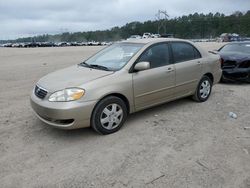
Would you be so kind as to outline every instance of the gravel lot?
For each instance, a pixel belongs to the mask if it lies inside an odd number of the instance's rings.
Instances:
[[[20,188],[39,187],[66,187],[135,187],[208,188],[250,188],[250,129],[244,131],[244,127],[250,127],[250,99],[250,86],[245,84],[219,84],[215,86],[209,100],[204,103],[197,103],[187,98],[166,104],[131,115],[127,122],[119,132],[106,136],[100,136],[89,128],[70,131],[59,130],[50,127],[39,121],[32,112],[29,102],[29,94],[37,80],[49,72],[78,63],[101,48],[99,47],[67,47],[61,48],[10,49],[6,48],[0,48],[0,153],[0,187]],[[208,49],[215,49],[222,45],[218,43],[206,43],[201,45]],[[227,114],[232,111],[238,115],[238,119],[232,119]]]

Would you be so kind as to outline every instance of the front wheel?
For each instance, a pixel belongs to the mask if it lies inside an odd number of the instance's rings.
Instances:
[[[198,102],[205,102],[209,97],[211,93],[212,89],[212,83],[211,79],[207,76],[203,76],[198,85],[195,93],[193,96],[193,99]]]
[[[110,96],[101,100],[96,106],[92,114],[91,123],[92,128],[96,131],[101,134],[109,134],[113,133],[117,131],[121,128],[127,117],[127,109],[125,104],[122,99],[119,98],[114,96]]]

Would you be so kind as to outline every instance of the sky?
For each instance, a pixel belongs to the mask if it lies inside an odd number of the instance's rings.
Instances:
[[[156,20],[155,16],[158,10],[166,10],[171,18],[172,18],[197,12],[200,13],[219,12],[227,15],[239,10],[244,12],[250,9],[250,0],[183,0],[0,0],[0,40],[12,39],[43,34],[55,34],[65,32],[72,32],[98,30],[102,30],[111,28],[115,26],[121,26],[129,22],[137,21]]]

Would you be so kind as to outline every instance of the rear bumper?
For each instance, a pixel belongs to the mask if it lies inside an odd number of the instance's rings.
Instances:
[[[88,127],[90,126],[90,121],[92,112],[96,103],[96,101],[79,102],[80,101],[64,102],[50,102],[46,100],[42,100],[38,98],[32,93],[31,96],[30,101],[32,108],[39,119],[47,124],[51,125],[51,126],[63,129],[75,129],[79,128]]]

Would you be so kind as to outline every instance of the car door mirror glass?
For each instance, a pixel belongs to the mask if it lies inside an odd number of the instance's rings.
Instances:
[[[150,69],[150,63],[148,62],[140,62],[136,64],[134,68],[135,71],[141,71],[145,70]]]

